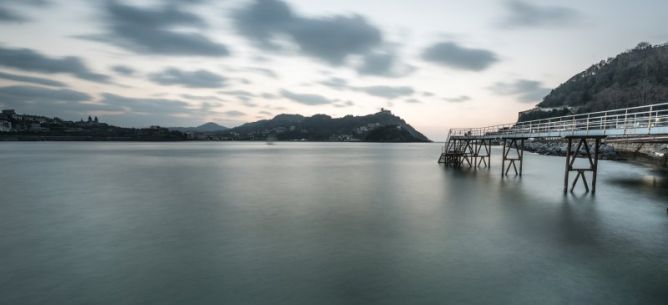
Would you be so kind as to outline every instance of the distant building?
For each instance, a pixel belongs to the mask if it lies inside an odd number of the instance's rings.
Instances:
[[[33,132],[44,132],[50,130],[47,128],[42,127],[39,122],[32,122],[31,124],[30,122],[28,129]]]
[[[5,119],[8,120],[22,120],[24,116],[16,114],[15,110],[11,109],[4,109],[6,110],[2,110],[1,115],[0,117]]]
[[[2,110],[2,114],[8,117],[10,117],[15,114],[15,110],[11,109],[4,109],[6,110]]]
[[[2,119],[1,121],[0,119],[0,132],[8,132],[12,131],[12,124],[10,121]]]

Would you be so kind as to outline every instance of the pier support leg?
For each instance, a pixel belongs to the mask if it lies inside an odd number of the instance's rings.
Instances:
[[[490,168],[491,148],[491,140],[487,139],[481,139],[477,141],[475,153],[476,162],[475,166],[477,167]]]
[[[523,154],[524,142],[526,138],[504,138],[503,141],[502,166],[502,177],[507,176],[510,169],[513,168],[516,175],[522,176],[523,162]],[[509,157],[510,152],[514,150],[514,157]],[[508,161],[508,165],[506,167],[506,161]],[[517,163],[519,163],[519,170],[517,164]]]
[[[601,138],[596,138],[595,141],[595,146],[593,168],[592,176],[593,174],[592,181],[592,193],[593,195],[596,191],[597,173],[598,165],[599,153]]]
[[[571,186],[571,193],[581,178],[583,184],[586,192],[590,191],[585,174],[588,170],[592,172],[592,179],[591,192],[593,195],[596,191],[596,189],[598,162],[601,139],[606,136],[585,136],[581,137],[575,136],[571,136],[566,138],[568,142],[567,148],[565,174],[564,181],[564,193],[568,193],[568,185],[570,172],[576,172],[575,178]],[[582,147],[584,150],[584,157],[588,159],[589,167],[578,168],[574,167],[574,163]],[[573,150],[573,141],[574,139],[578,141],[577,147]],[[590,142],[594,139],[594,143]]]
[[[463,166],[465,160],[466,164],[471,168],[472,166],[473,168],[476,161],[474,145],[475,145],[475,139],[467,138],[466,139],[462,139],[462,147],[461,152],[463,153],[462,156],[462,164]]]
[[[446,166],[455,167],[460,167],[463,165],[462,148],[462,140],[455,138],[450,138],[445,145],[444,150],[439,158],[438,163],[442,163]]]
[[[506,152],[507,143],[507,139],[504,138],[503,140],[502,153],[502,167],[501,176],[504,177],[505,170]]]
[[[568,142],[567,147],[566,162],[564,180],[564,185],[563,192],[567,194],[568,188],[569,177],[570,167],[569,168],[572,145],[572,138],[568,138],[567,140]]]

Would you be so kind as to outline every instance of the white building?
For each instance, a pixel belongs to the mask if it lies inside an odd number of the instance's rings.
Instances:
[[[0,120],[0,132],[8,132],[12,131],[12,126],[11,122],[4,120]]]

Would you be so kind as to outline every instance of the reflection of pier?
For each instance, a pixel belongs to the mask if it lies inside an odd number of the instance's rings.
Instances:
[[[604,140],[617,143],[668,143],[668,102],[652,105],[581,114],[478,128],[451,129],[438,162],[453,167],[490,168],[491,146],[493,142],[502,144],[502,176],[507,176],[512,168],[516,175],[522,177],[524,144],[526,139],[538,139],[568,142],[567,149],[564,183],[564,192],[568,191],[570,173],[575,171],[575,177],[571,186],[571,191],[580,180],[587,191],[591,191],[587,181],[586,173],[591,171],[591,190],[595,194],[600,143]],[[588,161],[588,167],[575,167],[575,161],[580,156]]]

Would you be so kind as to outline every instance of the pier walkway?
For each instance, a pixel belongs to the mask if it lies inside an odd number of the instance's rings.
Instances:
[[[477,168],[490,166],[492,144],[502,144],[502,176],[507,176],[512,168],[516,175],[522,176],[524,144],[527,139],[540,139],[550,141],[562,141],[567,143],[567,148],[564,183],[564,192],[568,191],[569,177],[571,172],[575,172],[575,178],[571,187],[571,192],[581,178],[586,190],[590,192],[585,173],[591,172],[591,193],[595,193],[600,143],[604,141],[619,143],[668,143],[668,102],[650,105],[579,114],[476,128],[457,128],[449,130],[448,136],[438,162],[448,166]],[[575,167],[574,162],[577,157],[587,158],[588,163],[587,167]]]

